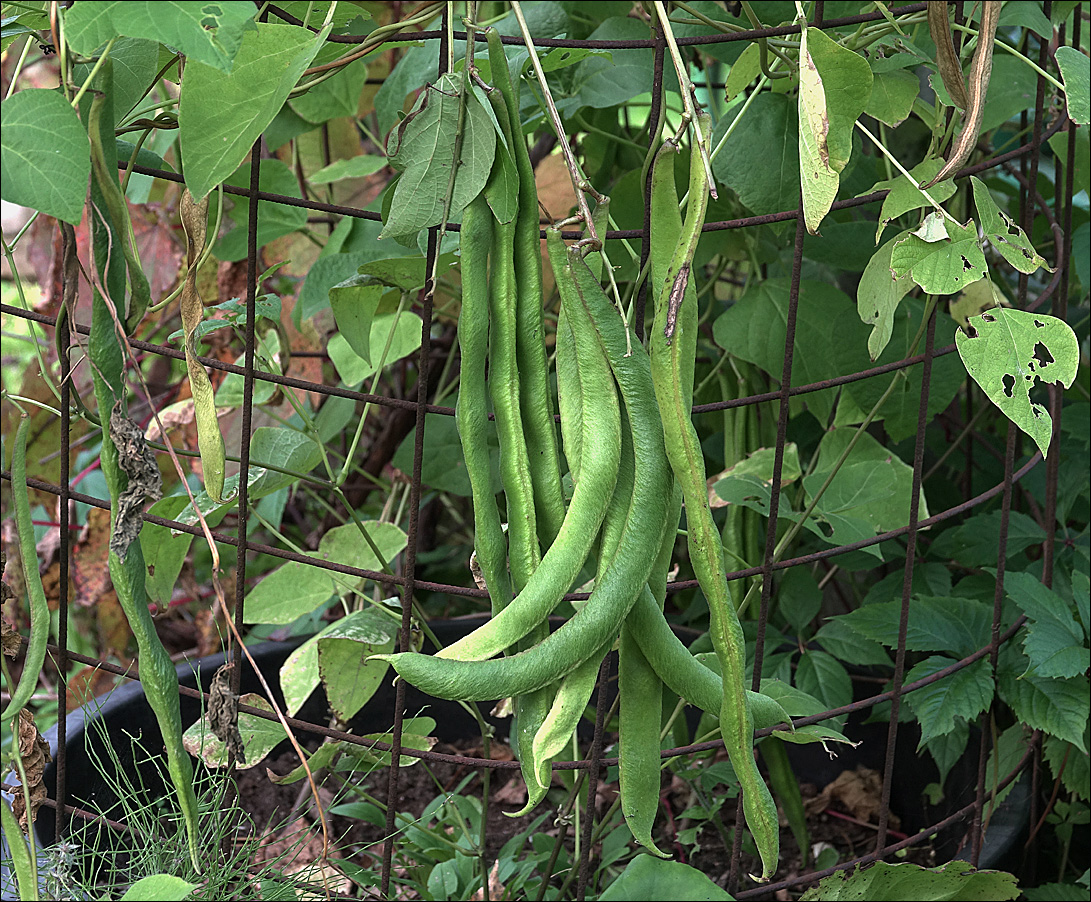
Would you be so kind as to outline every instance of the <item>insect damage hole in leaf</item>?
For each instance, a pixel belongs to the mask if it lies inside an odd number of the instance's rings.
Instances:
[[[956,346],[968,372],[1002,412],[1033,439],[1045,457],[1052,435],[1052,420],[1045,408],[1031,401],[1030,392],[1036,381],[1058,382],[1068,389],[1075,379],[1079,358],[1079,344],[1075,333],[1062,319],[999,307],[969,320],[969,330],[956,332]]]

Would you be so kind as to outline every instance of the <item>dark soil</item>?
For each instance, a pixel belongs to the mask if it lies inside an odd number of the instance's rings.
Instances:
[[[800,785],[808,820],[810,853],[806,862],[782,815],[782,855],[778,881],[816,870],[812,856],[825,850],[825,857],[842,862],[872,852],[877,834],[873,821],[855,815],[867,815],[876,781],[863,768],[860,773],[845,771],[839,780],[844,792],[825,790],[807,782]],[[266,768],[283,775],[299,763],[293,752],[287,752],[239,775],[240,803],[252,822],[250,826],[270,853],[283,851],[287,835],[297,846],[292,871],[321,856],[321,842],[306,781],[281,787],[268,780]],[[735,810],[735,798],[724,799],[719,827],[715,817],[703,821],[682,817],[695,803],[690,782],[664,774],[663,810],[657,823],[659,847],[708,875],[717,885],[728,885]],[[451,793],[469,776],[459,794],[481,799],[482,779],[467,767],[441,762],[402,768],[396,810],[417,817],[442,793]],[[518,770],[498,770],[492,774],[487,826],[486,857],[493,862],[505,842],[527,827],[534,817],[563,797],[559,790],[533,813],[514,819],[504,812],[516,810],[525,802],[525,790]],[[378,880],[385,829],[381,824],[335,816],[330,818],[331,835],[338,851],[335,855],[367,869]],[[375,801],[386,803],[390,770],[378,767],[357,782]],[[339,773],[323,783],[322,801],[325,808],[359,797],[344,789]],[[405,876],[412,863],[412,843],[405,842],[395,847],[395,876]],[[754,886],[745,875],[760,871],[760,861],[747,851],[747,836],[741,862],[742,886]],[[931,845],[912,848],[907,859],[925,866],[936,866]],[[434,751],[480,757],[481,746],[438,744]],[[606,812],[614,798],[615,787],[603,785],[597,803],[599,817]],[[494,742],[491,757],[510,759],[510,749]],[[680,832],[697,826],[696,839],[683,845],[678,839]],[[798,891],[780,892],[767,898],[797,899],[805,887]],[[541,831],[556,837],[557,829],[548,818]],[[891,819],[894,838],[898,838],[898,818]],[[564,840],[571,852],[571,835]],[[259,858],[273,857],[259,852]]]

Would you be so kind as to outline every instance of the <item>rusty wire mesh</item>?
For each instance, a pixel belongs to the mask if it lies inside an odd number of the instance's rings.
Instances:
[[[801,209],[705,224],[704,232],[726,231],[779,222],[796,222],[789,314],[779,389],[732,400],[695,406],[694,413],[776,403],[776,452],[763,565],[729,573],[729,579],[763,577],[752,688],[759,689],[773,573],[904,536],[906,545],[900,631],[891,688],[861,701],[795,721],[799,727],[889,703],[892,707],[882,779],[882,807],[873,850],[836,866],[736,892],[738,898],[771,897],[774,892],[808,884],[832,872],[884,858],[964,822],[973,864],[981,853],[984,809],[992,793],[1007,786],[1040,755],[1040,745],[1032,748],[995,788],[986,785],[985,768],[990,746],[988,730],[981,731],[974,801],[920,832],[891,843],[889,835],[890,794],[895,772],[899,706],[907,693],[953,674],[986,656],[995,670],[999,647],[1018,633],[1025,616],[1001,632],[1000,605],[1003,596],[1008,522],[1019,481],[1043,463],[1038,453],[1016,470],[1017,428],[1008,425],[1003,481],[973,496],[966,478],[964,501],[919,520],[918,503],[923,474],[929,381],[933,360],[955,351],[955,345],[935,346],[935,313],[930,320],[923,354],[845,376],[804,385],[793,385],[794,340],[805,231]],[[411,602],[417,590],[487,598],[483,589],[418,580],[416,554],[422,491],[421,474],[425,417],[453,416],[454,408],[430,403],[429,389],[434,285],[425,284],[413,307],[423,320],[421,345],[416,358],[416,399],[389,397],[255,369],[255,281],[261,270],[256,225],[258,200],[299,207],[333,218],[380,219],[378,214],[353,207],[268,193],[257,188],[264,149],[260,137],[253,147],[250,188],[224,187],[225,192],[249,200],[245,364],[239,367],[208,356],[199,359],[205,368],[245,378],[237,530],[212,530],[215,542],[238,549],[234,620],[242,631],[248,555],[265,555],[374,581],[402,594],[401,648],[410,648]],[[412,412],[416,429],[409,507],[408,544],[399,573],[393,575],[323,560],[247,538],[250,505],[246,494],[255,381]],[[910,520],[906,526],[857,542],[773,562],[773,555],[790,398],[917,366],[923,374],[913,465]],[[960,516],[1000,495],[1001,525],[991,643],[943,670],[911,683],[905,683],[906,633],[918,537],[922,529]],[[1047,122],[1045,77],[1038,76],[1035,108],[1022,114],[1032,139],[1018,147],[960,171],[958,178],[1006,165],[1020,183],[1020,225],[1029,235],[1036,208],[1057,237],[1053,277],[1038,296],[1029,296],[1027,275],[1019,278],[1017,305],[1031,311],[1049,302],[1053,314],[1064,319],[1067,308],[1075,142],[1068,142],[1067,181],[1052,210],[1035,189],[1041,149],[1047,139],[1070,124],[1064,115]],[[401,755],[477,768],[515,769],[519,763],[403,748],[404,684],[400,682],[393,716],[393,741],[389,746],[311,722],[287,718],[294,731],[391,751],[388,799],[398,797]],[[71,546],[68,517],[70,501],[108,509],[110,501],[73,490],[70,483],[71,405],[68,355],[61,354],[60,484],[28,479],[29,487],[59,496],[61,585],[67,585]],[[1042,581],[1050,586],[1055,542],[1059,459],[1053,454],[1045,467],[1046,510]],[[600,705],[588,759],[555,763],[557,769],[585,769],[591,782],[590,798],[603,769],[618,759],[605,757],[604,693],[599,693]],[[65,762],[66,706],[63,692],[58,704],[57,801],[57,838],[64,834],[67,816],[94,816],[68,805]],[[539,46],[602,49],[652,48],[655,55],[655,87],[662,85],[666,43],[660,31],[651,40],[623,42],[540,40]],[[59,645],[49,647],[62,674],[71,663],[89,664],[137,680],[139,673],[78,654],[67,648],[67,593],[60,593]],[[688,46],[797,34],[801,27],[794,25],[724,35],[680,38],[679,45]],[[62,330],[60,343],[68,347],[72,331],[88,334],[87,323],[57,324],[55,317],[4,305],[3,313]],[[577,898],[585,895],[591,854],[592,812],[585,813]],[[383,859],[382,890],[389,890],[393,846],[397,841],[391,804]],[[876,20],[880,12],[824,21],[819,0],[812,25],[825,29]],[[441,73],[449,34],[459,41],[465,33],[443,29],[415,34],[415,39],[438,39]],[[132,339],[133,349],[178,360],[185,359],[182,350]],[[880,203],[887,191],[835,201],[833,210]],[[645,229],[607,232],[607,239],[642,239],[642,265],[649,253]],[[663,758],[692,754],[723,746],[719,741],[663,750]],[[201,527],[145,514],[145,521],[200,536]],[[729,888],[740,884],[741,831],[736,831]],[[1060,391],[1052,385],[1049,405],[1056,436],[1061,420]],[[972,429],[961,438],[966,471],[971,469],[976,437]],[[179,174],[136,165],[133,171],[159,179],[182,182]],[[1037,38],[1039,67],[1051,67],[1049,42]],[[428,242],[427,271],[433,272],[438,228],[432,228]],[[1060,32],[1060,42],[1079,48],[1079,15],[1070,36]],[[693,588],[696,580],[671,582],[668,593]],[[644,294],[640,295],[636,312],[638,334],[644,319]],[[272,719],[268,712],[242,705],[239,711]],[[895,15],[924,9],[920,3],[891,10]],[[344,35],[328,38],[345,44],[364,40]],[[1032,795],[1031,824],[1041,815]],[[293,23],[294,19],[271,7],[271,13]],[[201,696],[199,691],[182,687],[183,695]],[[504,37],[506,43],[521,44],[520,38]]]

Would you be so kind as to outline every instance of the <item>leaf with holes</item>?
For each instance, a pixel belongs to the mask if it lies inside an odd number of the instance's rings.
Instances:
[[[1041,267],[1053,271],[1035,250],[1023,230],[1005,213],[999,209],[985,185],[975,177],[971,177],[975,205],[979,214],[984,235],[999,254],[1020,272],[1029,274]]]
[[[898,280],[907,273],[927,293],[942,295],[954,294],[985,277],[987,270],[985,258],[978,241],[975,223],[971,219],[965,226],[949,221],[942,224],[947,235],[937,232],[938,221],[927,217],[925,227],[896,240],[891,252],[891,271]]]
[[[957,349],[970,375],[1008,418],[1034,439],[1043,455],[1047,454],[1052,433],[1052,420],[1045,407],[1031,401],[1030,392],[1036,380],[1061,383],[1067,388],[1073,384],[1079,362],[1079,342],[1074,332],[1064,321],[1050,316],[1006,308],[996,308],[970,320],[971,332],[956,331]]]

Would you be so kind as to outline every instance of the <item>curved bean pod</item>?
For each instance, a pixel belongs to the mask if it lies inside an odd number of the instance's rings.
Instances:
[[[509,657],[484,661],[456,661],[410,652],[372,657],[390,662],[402,677],[432,697],[467,700],[488,700],[532,692],[562,678],[598,651],[613,634],[644,589],[662,541],[670,495],[670,477],[664,449],[662,427],[656,408],[648,357],[639,342],[630,339],[632,352],[627,355],[626,327],[576,249],[568,251],[581,301],[595,327],[595,334],[605,350],[623,398],[631,426],[635,465],[634,489],[617,551],[586,604],[575,616],[533,648]]]
[[[610,367],[572,282],[571,269],[560,233],[550,228],[547,233],[554,267],[563,260],[564,269],[556,269],[558,282],[562,289],[562,308],[567,311],[571,325],[581,402],[579,433],[583,450],[573,497],[557,537],[517,598],[481,627],[439,653],[442,658],[469,661],[487,659],[509,647],[543,623],[575,580],[589,553],[603,521],[615,487],[619,468],[622,442],[620,407]]]

